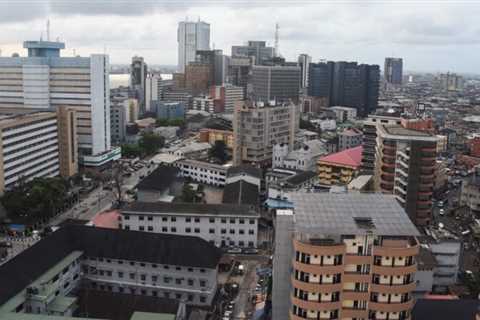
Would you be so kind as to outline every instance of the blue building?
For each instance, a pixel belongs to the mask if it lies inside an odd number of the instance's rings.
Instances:
[[[185,104],[182,102],[168,102],[156,101],[152,101],[150,110],[155,113],[157,118],[162,119],[170,119],[168,120],[177,119],[183,119],[185,115]]]

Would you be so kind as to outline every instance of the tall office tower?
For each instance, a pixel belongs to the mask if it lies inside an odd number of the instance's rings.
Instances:
[[[58,114],[47,110],[43,111],[20,108],[0,108],[0,194],[16,186],[20,181],[27,182],[39,177],[52,177],[61,175],[68,178],[77,172],[76,144],[74,111],[68,108],[58,107]]]
[[[393,115],[369,115],[363,122],[363,140],[362,163],[362,172],[369,174],[373,174],[375,169],[375,157],[376,153],[377,133],[377,127],[379,124],[400,125],[401,123],[401,118]]]
[[[306,88],[308,87],[309,73],[309,66],[311,62],[311,58],[309,55],[305,54],[301,54],[298,59],[298,62],[301,69],[301,88]]]
[[[389,84],[397,85],[401,85],[402,84],[403,74],[403,62],[402,58],[385,57],[384,70],[384,77],[385,81]]]
[[[148,74],[146,78],[145,87],[145,112],[149,112],[151,108],[152,101],[158,101],[159,99],[159,91],[161,87],[161,82],[162,80],[161,75],[157,74]]]
[[[225,113],[233,113],[234,111],[235,102],[244,100],[244,93],[243,88],[232,85],[228,83],[222,86],[214,86],[210,87],[210,97],[215,100],[219,101]]]
[[[227,81],[235,86],[242,87],[244,90],[244,95],[246,95],[248,83],[249,76],[251,69],[252,62],[252,58],[248,57],[231,57],[229,60],[227,76]]]
[[[146,112],[146,82],[148,69],[147,71],[147,65],[144,61],[143,57],[134,56],[131,63],[130,68],[130,86],[134,89],[136,93],[136,97],[139,102],[141,115]]]
[[[299,98],[300,82],[301,71],[299,66],[264,66],[254,65],[252,68],[251,82],[252,86],[251,100],[266,102],[273,100],[280,102],[289,102],[290,100],[297,104]]]
[[[238,101],[235,105],[233,124],[234,139],[233,154],[233,160],[234,164],[249,163],[262,166],[270,164],[272,160],[272,149],[275,144],[282,143],[288,144],[290,152],[293,148],[295,135],[299,128],[299,121],[298,106],[292,103],[284,104],[270,105],[246,100],[244,101]]]
[[[227,81],[228,71],[230,60],[229,56],[224,55],[222,50],[214,50],[215,54],[214,69],[214,84],[217,86],[222,86]]]
[[[309,79],[308,86],[308,95],[314,97],[328,98],[328,104],[330,104],[330,97],[332,93],[333,78],[333,74],[334,62],[328,62],[324,63],[310,63],[308,75]]]
[[[28,49],[28,57],[0,57],[0,108],[26,108],[55,109],[61,106],[67,106],[72,108],[76,111],[77,121],[77,133],[79,162],[85,166],[99,166],[121,157],[121,148],[111,148],[110,139],[110,118],[109,79],[109,59],[107,55],[99,55],[95,54],[88,57],[60,57],[60,50],[65,48],[64,43],[45,41],[26,41],[23,46]]]
[[[357,116],[364,117],[375,111],[378,105],[378,99],[380,70],[378,65],[359,65],[355,62],[325,62],[327,63],[310,64],[310,70],[308,92],[308,96],[327,98],[329,106],[343,106],[357,108]]]
[[[178,26],[177,34],[178,50],[178,72],[183,73],[185,72],[185,67],[191,62],[195,61],[197,50],[210,50],[210,24],[202,21],[195,22],[181,21]]]
[[[416,258],[419,253],[420,247],[417,238],[420,234],[392,195],[357,193],[338,194],[320,193],[292,192],[287,194],[295,209],[276,210],[275,253],[273,261],[272,318],[276,320],[327,319],[411,319],[411,312],[414,305],[413,291],[416,287],[415,274],[417,270]]]
[[[441,89],[444,91],[459,91],[463,90],[464,82],[464,81],[463,77],[454,73],[448,73],[444,74],[440,74],[439,78],[440,82]]]
[[[245,57],[254,57],[253,63],[256,65],[261,65],[270,60],[273,59],[276,50],[272,47],[266,47],[266,41],[248,41],[247,45],[239,46],[232,46],[232,50],[231,54],[232,58]]]
[[[419,225],[427,225],[431,222],[432,214],[432,199],[435,177],[435,170],[437,150],[437,137],[431,133],[404,128],[399,125],[381,125],[377,125],[377,138],[374,181],[376,190],[386,193],[394,194],[413,222]]]

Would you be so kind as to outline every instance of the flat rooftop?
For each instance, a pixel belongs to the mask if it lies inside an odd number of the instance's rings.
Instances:
[[[425,132],[411,129],[407,129],[401,126],[393,125],[386,125],[388,126],[383,126],[386,133],[394,135],[410,136],[423,137],[432,137],[432,134]]]
[[[133,202],[121,211],[124,213],[146,213],[153,214],[157,213],[184,214],[220,215],[219,216],[225,215],[228,216],[258,216],[258,214],[254,208],[250,205],[228,204],[215,204],[193,203],[179,203],[175,202],[171,203],[167,202]]]
[[[296,192],[289,194],[289,198],[294,204],[296,231],[309,235],[359,235],[369,233],[377,235],[404,236],[417,236],[421,235],[393,195],[357,193],[336,194]]]

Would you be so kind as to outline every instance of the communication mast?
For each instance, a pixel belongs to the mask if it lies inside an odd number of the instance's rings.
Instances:
[[[274,46],[275,52],[275,56],[278,57],[279,55],[279,26],[278,21],[275,26],[275,42]]]

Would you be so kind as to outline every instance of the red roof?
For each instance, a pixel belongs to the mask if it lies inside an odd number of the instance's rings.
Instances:
[[[119,227],[119,218],[120,214],[118,210],[110,210],[112,211],[107,211],[99,213],[92,219],[93,225],[97,227],[105,228],[118,229]]]
[[[361,145],[356,147],[352,148],[339,152],[328,155],[319,159],[319,161],[333,164],[347,166],[356,168],[360,166],[362,158],[362,152],[363,148]]]

